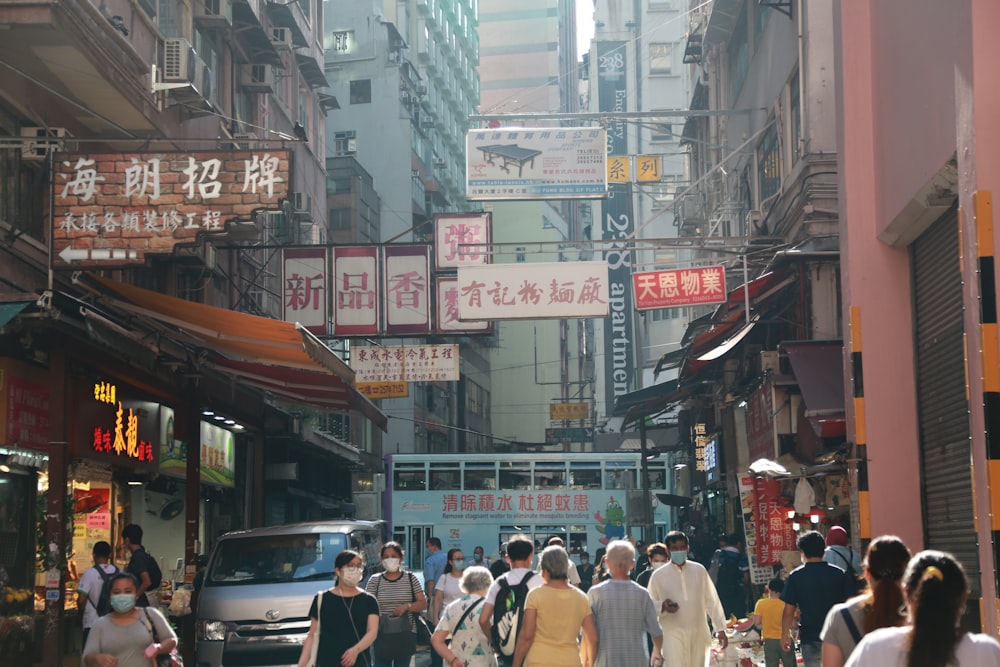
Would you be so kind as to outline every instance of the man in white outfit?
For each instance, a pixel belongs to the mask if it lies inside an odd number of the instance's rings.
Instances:
[[[710,617],[713,628],[723,649],[728,645],[723,607],[706,569],[699,563],[687,560],[689,544],[687,536],[681,531],[671,531],[665,538],[671,561],[653,572],[649,581],[649,592],[658,610],[658,619],[663,630],[662,656],[665,664],[671,667],[706,667],[709,663],[712,634],[705,619]]]

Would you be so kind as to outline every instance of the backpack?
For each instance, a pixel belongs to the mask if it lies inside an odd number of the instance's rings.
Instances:
[[[158,591],[162,583],[162,572],[155,558],[143,549],[144,552],[147,558],[147,570],[150,580],[150,585],[148,591],[153,592]]]
[[[492,624],[492,640],[495,649],[500,656],[511,659],[515,651],[516,637],[522,625],[525,600],[529,591],[528,582],[536,573],[532,571],[523,577],[519,583],[511,585],[506,575],[498,579],[499,587],[494,606]]]
[[[721,550],[719,557],[719,563],[718,572],[716,578],[716,587],[720,596],[734,595],[739,593],[743,577],[739,567],[739,555],[729,551]]]
[[[853,565],[853,548],[848,546],[849,557],[845,557],[842,553],[834,549],[830,550],[845,563],[846,568],[843,568],[845,573],[851,580],[858,591],[863,590],[866,584],[863,574],[856,571]]]
[[[102,567],[96,565],[94,566],[102,580],[102,584],[101,591],[95,603],[93,597],[88,596],[87,600],[94,608],[99,616],[104,616],[111,612],[110,597],[110,589],[111,579],[119,572],[118,568],[114,566],[114,571],[110,573],[106,573]]]

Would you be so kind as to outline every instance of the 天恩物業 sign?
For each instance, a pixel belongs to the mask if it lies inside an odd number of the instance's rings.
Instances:
[[[692,268],[639,272],[632,274],[633,287],[636,309],[644,310],[726,302],[727,297],[725,278],[725,270],[723,266],[708,266]]]
[[[223,233],[229,221],[251,221],[254,210],[279,209],[281,201],[289,196],[290,154],[287,150],[254,151],[102,153],[76,153],[57,156],[54,165],[53,239],[54,265],[75,267],[143,264],[147,255],[171,253],[176,245],[195,242],[199,233]]]
[[[530,128],[469,130],[466,139],[467,164],[466,181],[466,197],[470,200],[515,200],[585,198],[600,198],[606,195],[607,188],[606,173],[607,135],[605,130],[596,128]]]

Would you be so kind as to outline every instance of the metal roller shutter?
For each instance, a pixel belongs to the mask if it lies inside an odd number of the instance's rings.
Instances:
[[[969,418],[969,407],[965,391],[965,366],[963,340],[963,298],[960,269],[957,213],[953,210],[940,218],[911,245],[914,304],[914,319],[924,526],[926,548],[951,552],[962,562],[972,583],[971,598],[980,599],[979,563],[974,525]],[[978,631],[979,604],[970,600],[964,624],[971,624]]]

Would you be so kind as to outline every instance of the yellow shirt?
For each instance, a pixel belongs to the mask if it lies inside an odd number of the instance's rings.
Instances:
[[[781,639],[782,614],[785,604],[780,598],[767,598],[757,601],[753,614],[761,617],[762,631],[762,639]]]
[[[544,585],[529,592],[525,602],[525,609],[536,609],[536,628],[534,640],[528,652],[524,663],[525,667],[579,667],[581,664],[577,640],[584,618],[592,614],[586,594],[576,588],[560,589]]]

